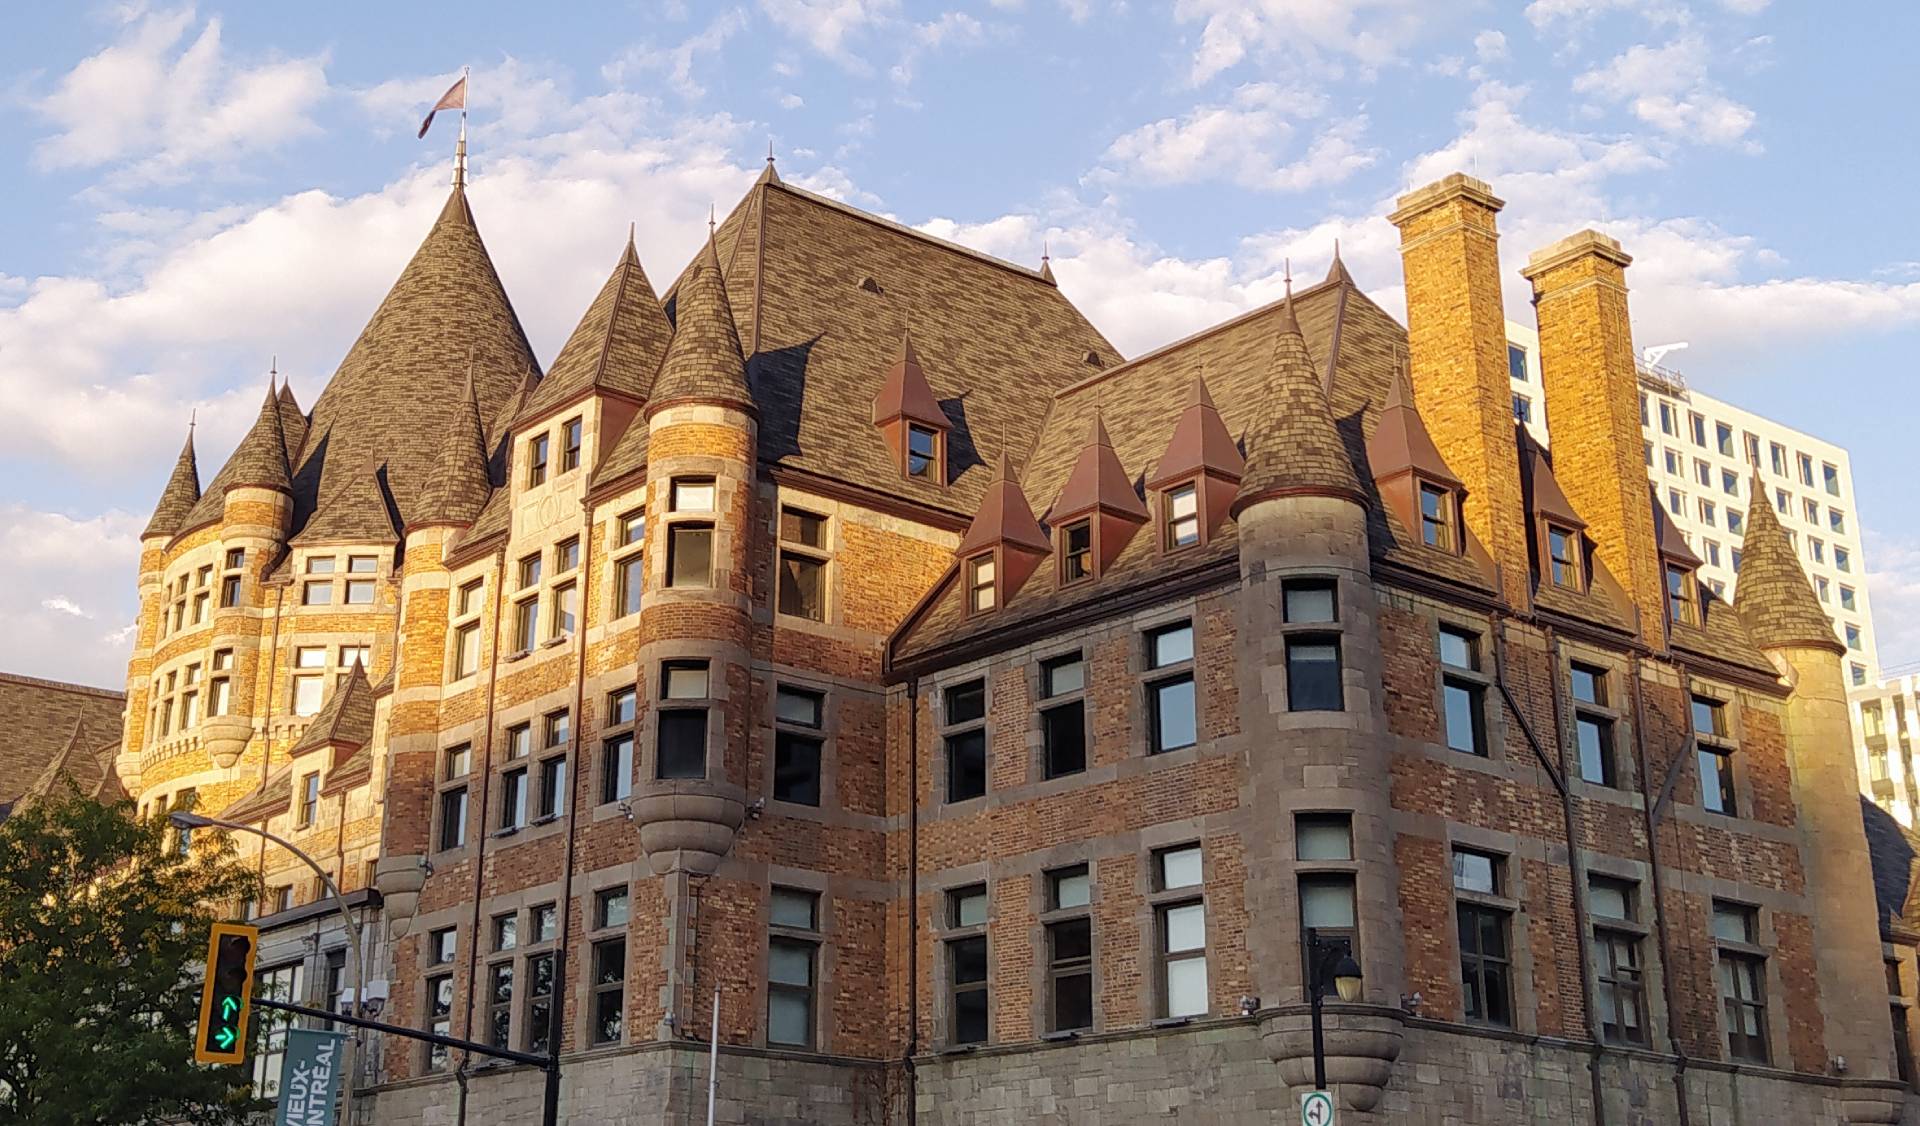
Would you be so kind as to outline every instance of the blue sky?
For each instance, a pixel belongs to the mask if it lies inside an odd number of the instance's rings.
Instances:
[[[1359,283],[1398,310],[1397,234],[1383,221],[1395,194],[1459,168],[1488,179],[1509,204],[1501,217],[1509,314],[1529,319],[1519,267],[1529,251],[1588,224],[1615,234],[1631,253],[1636,342],[1691,341],[1682,366],[1697,387],[1851,448],[1883,661],[1920,662],[1920,498],[1909,488],[1920,409],[1907,389],[1920,336],[1920,245],[1911,209],[1918,164],[1909,115],[1920,85],[1903,47],[1920,34],[1920,9],[1900,5],[1815,5],[1753,0],[1571,0],[1436,4],[1428,0],[1178,0],[1170,5],[1100,0],[743,0],[739,4],[43,6],[12,12],[0,52],[0,166],[9,206],[0,210],[0,629],[13,640],[8,670],[111,684],[123,678],[140,530],[196,410],[203,480],[213,474],[255,409],[271,356],[309,405],[445,198],[453,120],[417,142],[417,120],[462,64],[473,66],[472,197],[481,227],[540,356],[549,360],[613,262],[631,220],[655,281],[674,275],[699,243],[710,203],[727,210],[759,171],[770,140],[787,179],[1030,265],[1047,242],[1064,291],[1129,355],[1278,296],[1283,260],[1317,278],[1336,236]]]

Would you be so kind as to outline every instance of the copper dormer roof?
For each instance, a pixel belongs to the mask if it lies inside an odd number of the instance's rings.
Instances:
[[[1368,464],[1375,480],[1384,481],[1413,472],[1424,479],[1459,489],[1463,484],[1452,472],[1432,440],[1413,402],[1411,386],[1404,365],[1397,369],[1373,434],[1367,440]]]
[[[538,415],[591,391],[603,391],[643,400],[665,355],[673,332],[640,262],[631,231],[616,266],[554,360],[544,379],[527,395],[519,413],[522,417]]]
[[[755,410],[746,375],[746,363],[728,296],[715,241],[711,233],[699,260],[676,287],[674,332],[647,406],[650,413],[673,402],[696,401],[721,402],[750,411]]]
[[[1550,456],[1534,439],[1525,426],[1516,422],[1516,442],[1520,451],[1523,489],[1530,513],[1535,519],[1544,518],[1577,531],[1583,531],[1587,526],[1558,484],[1552,470]]]
[[[1147,485],[1155,489],[1202,474],[1211,474],[1237,483],[1245,473],[1246,462],[1213,401],[1203,377],[1196,375],[1188,386],[1184,408],[1174,427],[1172,435]]]
[[[998,545],[1015,547],[1041,554],[1051,552],[1051,543],[1035,517],[1027,498],[1013,475],[1009,457],[1002,453],[979,509],[955,552],[963,557]]]
[[[1108,434],[1100,411],[1096,409],[1088,434],[1087,442],[1052,508],[1053,519],[1098,510],[1142,522],[1149,520],[1147,508],[1136,492],[1130,477],[1120,461]]]
[[[1367,502],[1337,429],[1324,386],[1314,367],[1295,315],[1290,292],[1280,314],[1264,393],[1254,405],[1253,420],[1247,434],[1247,469],[1231,509],[1236,517],[1248,506],[1263,499],[1294,495],[1317,495],[1348,499],[1364,506]]]
[[[1703,562],[1694,554],[1680,530],[1674,525],[1659,498],[1657,490],[1650,483],[1649,492],[1658,551],[1664,560],[1681,564],[1689,568],[1698,568]]]
[[[190,425],[189,433],[166,485],[149,522],[142,534],[143,538],[157,535],[170,537],[177,532],[201,495],[192,430]]]
[[[1826,648],[1844,654],[1845,648],[1836,638],[1833,625],[1821,609],[1816,596],[1756,473],[1751,485],[1742,563],[1735,588],[1734,607],[1754,642],[1763,649],[1794,647]]]
[[[940,408],[928,382],[909,332],[903,332],[898,356],[884,375],[881,389],[872,402],[872,421],[877,426],[899,419],[905,419],[942,430],[951,429],[951,421]]]

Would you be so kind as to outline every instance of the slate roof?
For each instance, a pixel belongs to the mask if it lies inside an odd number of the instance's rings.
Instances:
[[[219,515],[225,492],[235,487],[250,486],[291,492],[292,483],[289,455],[276,391],[271,384],[254,423],[215,479],[213,485],[185,524],[189,527],[197,525],[204,511]]]
[[[192,431],[192,427],[149,522],[142,533],[142,538],[161,535],[170,537],[179,530],[201,495]]]
[[[309,722],[307,728],[289,750],[289,755],[295,757],[327,746],[355,749],[365,745],[372,737],[374,717],[374,693],[361,664],[355,661],[346,678]]]
[[[1757,475],[1750,487],[1743,557],[1733,603],[1754,642],[1764,648],[1796,646],[1829,648],[1844,654],[1845,648],[1835,636],[1833,624],[1825,615]]]
[[[646,398],[673,332],[638,257],[630,229],[629,238],[614,269],[541,380],[518,413],[523,420],[533,418],[594,391],[624,396],[638,401]]]
[[[83,723],[96,751],[116,745],[122,728],[124,695],[120,692],[5,673],[0,673],[0,728],[7,736],[0,739],[0,806],[12,802],[24,795],[39,779],[49,765],[68,751],[77,726]]]
[[[309,426],[305,414],[300,408],[290,386],[290,381],[283,380],[277,397],[283,433],[290,458],[297,464],[298,456],[302,451]]]
[[[1134,487],[1132,477],[1118,460],[1100,413],[1096,410],[1084,447],[1050,512],[1053,518],[1099,509],[1143,522],[1149,519],[1148,510]]]
[[[295,445],[299,459],[292,475],[293,531],[299,532],[348,477],[375,463],[385,464],[385,489],[402,527],[412,523],[429,475],[442,452],[438,443],[418,440],[422,434],[444,434],[461,414],[466,367],[471,364],[481,416],[496,419],[538,366],[479,233],[464,187],[453,188],[436,221],[313,405],[303,442],[288,443],[279,416],[275,419],[282,446]],[[244,476],[235,466],[242,454],[237,450],[181,528],[182,532],[220,518],[219,497],[227,484]]]
[[[392,516],[392,503],[384,488],[385,466],[367,466],[357,473],[337,475],[333,495],[323,498],[303,529],[291,538],[290,543],[298,545],[343,544],[397,544],[401,538]]]
[[[1281,306],[1266,386],[1256,398],[1253,420],[1245,439],[1248,448],[1247,468],[1233,506],[1236,516],[1243,506],[1270,495],[1309,494],[1350,498],[1365,505],[1368,496],[1360,488],[1351,457],[1336,430],[1323,376],[1316,373],[1296,316],[1290,291]],[[1338,315],[1334,325],[1344,328]]]
[[[1920,920],[1920,910],[1911,910],[1910,906],[1915,888],[1914,867],[1916,859],[1920,857],[1920,842],[1913,833],[1902,827],[1896,819],[1865,796],[1860,796],[1860,803],[1872,872],[1878,920],[1883,936],[1896,928],[1913,929]]]
[[[118,802],[127,796],[115,771],[115,760],[120,745],[117,734],[103,744],[98,732],[91,728],[84,717],[76,722],[67,742],[21,797],[24,802],[52,795],[65,783],[72,783],[82,795],[106,803]]]
[[[224,819],[246,823],[262,823],[274,816],[286,813],[292,807],[293,793],[293,764],[289,762],[272,770],[260,784],[222,810],[220,816]]]
[[[470,370],[460,409],[446,429],[437,460],[429,470],[409,528],[440,524],[462,526],[473,524],[487,504],[493,488],[490,459],[475,389]]]
[[[747,380],[747,364],[714,237],[710,236],[703,251],[676,287],[674,331],[652,389],[648,410],[683,401],[718,401],[754,410],[754,397]]]

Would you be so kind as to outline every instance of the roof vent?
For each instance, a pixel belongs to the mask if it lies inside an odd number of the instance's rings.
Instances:
[[[871,275],[866,275],[859,284],[859,288],[869,293],[879,295],[885,293],[879,282]]]
[[[1083,359],[1086,364],[1096,367],[1104,367],[1104,362],[1096,351],[1089,349],[1085,354]]]

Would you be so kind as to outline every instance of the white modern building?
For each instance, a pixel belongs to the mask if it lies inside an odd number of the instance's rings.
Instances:
[[[1730,601],[1739,569],[1753,467],[1758,467],[1765,487],[1840,638],[1847,645],[1849,677],[1856,689],[1873,685],[1879,677],[1858,517],[1847,450],[1689,388],[1681,374],[1657,363],[1641,363],[1641,417],[1648,470],[1656,495],[1703,565],[1699,574],[1719,594]],[[1515,414],[1545,446],[1550,444],[1536,330],[1509,320],[1507,329]]]
[[[1849,692],[1854,711],[1859,774],[1868,796],[1909,830],[1915,827],[1915,812],[1920,809],[1920,778],[1916,778],[1913,754],[1914,744],[1920,740],[1920,673],[1877,681]]]

